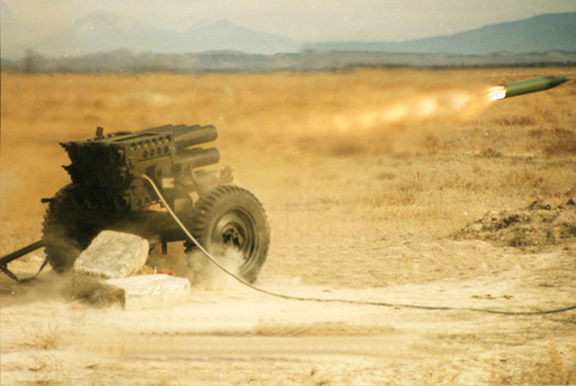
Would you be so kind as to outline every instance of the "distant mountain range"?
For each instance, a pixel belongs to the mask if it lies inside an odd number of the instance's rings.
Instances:
[[[326,52],[378,52],[381,59],[381,53],[406,54],[437,54],[488,56],[495,53],[543,53],[552,51],[576,52],[576,13],[547,14],[520,21],[497,24],[448,36],[442,36],[399,42],[380,42],[376,41],[362,42],[329,42],[302,44],[284,36],[249,29],[224,20],[196,25],[181,33],[138,22],[127,17],[102,11],[98,11],[86,15],[65,28],[25,47],[10,46],[10,35],[2,40],[2,59],[22,57],[30,49],[37,55],[55,58],[78,58],[90,55],[117,50],[128,50],[133,54],[195,54],[203,52],[233,52],[257,55],[266,55],[295,53]],[[321,55],[314,58],[327,56]]]
[[[331,51],[384,52],[405,53],[439,53],[465,55],[486,55],[497,52],[532,53],[556,50],[565,51],[576,51],[576,13],[560,13],[558,14],[546,14],[519,21],[496,24],[447,36],[443,36],[399,42],[330,42],[310,44],[305,47],[312,50]]]
[[[55,57],[68,56],[78,56],[119,49],[128,49],[134,52],[173,53],[186,53],[212,51],[230,50],[256,54],[272,54],[280,52],[296,52],[300,50],[300,44],[288,38],[278,35],[253,30],[222,20],[207,24],[194,26],[182,33],[159,28],[155,26],[138,22],[129,18],[102,11],[98,11],[89,14],[78,20],[70,26],[43,39],[33,44],[30,48],[39,54]]]

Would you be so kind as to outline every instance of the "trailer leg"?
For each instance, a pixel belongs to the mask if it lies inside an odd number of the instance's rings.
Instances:
[[[46,258],[36,275],[30,278],[24,279],[20,279],[13,274],[7,267],[8,263],[45,246],[42,240],[40,240],[25,247],[11,253],[0,258],[0,270],[6,274],[10,278],[18,282],[25,282],[34,279],[43,269],[47,265],[48,259]]]

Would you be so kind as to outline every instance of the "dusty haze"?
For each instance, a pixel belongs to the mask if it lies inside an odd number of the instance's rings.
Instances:
[[[576,85],[573,81],[548,91],[488,104],[485,89],[502,83],[543,75],[576,76],[573,69],[510,69],[453,71],[363,70],[344,73],[171,75],[167,74],[113,75],[2,75],[0,183],[0,255],[39,239],[44,206],[39,198],[50,197],[69,180],[61,165],[69,163],[58,143],[92,136],[97,125],[108,131],[135,130],[166,124],[214,124],[218,129],[222,166],[232,166],[237,180],[262,200],[271,224],[272,242],[269,257],[256,284],[281,292],[303,295],[404,303],[518,310],[531,310],[569,306],[576,298],[574,274],[575,242],[573,237],[520,248],[474,239],[453,240],[452,235],[488,212],[525,208],[539,197],[555,207],[576,196]],[[211,276],[210,281],[196,287],[187,304],[160,310],[126,311],[69,304],[62,294],[67,278],[47,270],[38,281],[22,286],[0,276],[1,374],[3,384],[168,384],[572,384],[575,379],[574,312],[539,316],[502,316],[462,311],[429,311],[354,305],[294,302],[266,297]],[[20,275],[31,275],[43,259],[41,252],[10,265]],[[177,266],[183,257],[181,245],[173,244],[166,265]]]

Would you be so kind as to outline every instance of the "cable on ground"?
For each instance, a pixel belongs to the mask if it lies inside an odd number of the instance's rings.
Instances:
[[[468,311],[507,315],[537,315],[550,314],[564,312],[576,309],[576,305],[573,305],[561,308],[535,311],[511,311],[469,307],[432,306],[401,303],[395,303],[346,299],[305,297],[278,293],[258,287],[240,277],[229,270],[224,266],[192,236],[178,217],[170,207],[152,179],[145,175],[141,175],[151,186],[172,218],[182,230],[188,239],[215,265],[226,274],[242,284],[256,291],[271,296],[291,300],[321,302],[334,302],[341,303],[402,308],[406,308],[428,310],[437,310]]]

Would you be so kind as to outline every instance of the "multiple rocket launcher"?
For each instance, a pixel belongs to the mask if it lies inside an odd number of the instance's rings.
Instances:
[[[198,146],[214,141],[217,137],[217,129],[213,126],[167,125],[134,132],[118,132],[105,135],[99,127],[95,138],[79,141],[74,141],[60,144],[66,149],[72,163],[64,168],[70,174],[73,184],[70,188],[73,207],[78,210],[82,209],[99,210],[136,210],[155,203],[157,199],[142,179],[136,176],[146,174],[154,178],[157,184],[172,193],[176,179],[181,186],[185,181],[195,177],[198,173],[192,174],[193,170],[205,166],[216,164],[219,160],[219,152],[215,147],[203,148]]]

